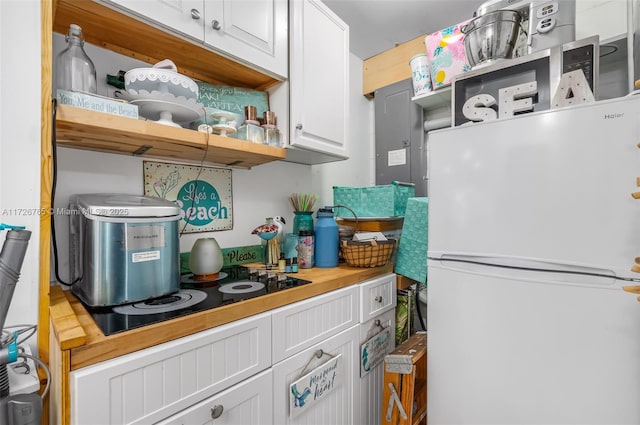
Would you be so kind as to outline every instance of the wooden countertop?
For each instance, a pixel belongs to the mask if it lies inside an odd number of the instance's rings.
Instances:
[[[58,286],[51,286],[50,308],[52,329],[61,350],[70,350],[71,370],[73,370],[169,341],[250,316],[358,283],[393,271],[393,264],[375,268],[355,268],[344,265],[334,268],[325,269],[321,268],[300,269],[296,276],[313,282],[306,285],[246,300],[120,333],[108,336],[104,335],[80,301],[69,291],[64,291]]]

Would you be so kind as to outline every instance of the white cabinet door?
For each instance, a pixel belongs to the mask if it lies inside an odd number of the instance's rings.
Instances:
[[[309,425],[351,425],[360,423],[359,390],[358,342],[360,326],[356,325],[273,366],[273,395],[274,399],[273,424],[284,425],[302,424]],[[315,401],[314,397],[321,392],[321,388],[328,382],[320,377],[309,390],[301,411],[292,414],[290,406],[290,385],[305,374],[333,359],[326,355],[318,358],[314,354],[319,350],[334,356],[341,354],[340,364],[336,372],[340,376],[335,380],[339,382]]]
[[[273,311],[272,320],[272,361],[276,363],[326,339],[358,323],[359,294],[357,286],[352,286],[334,291],[286,306]]]
[[[146,0],[97,0],[100,2],[139,19],[171,32],[177,33],[220,53],[225,56],[278,78],[285,79],[288,75],[288,0],[160,0],[156,1]]]
[[[364,282],[359,285],[361,305],[360,310],[360,322],[363,323],[372,319],[384,312],[395,308],[397,301],[396,282],[397,278],[395,273],[391,273]]]
[[[260,68],[272,74],[285,78],[288,74],[288,7],[287,0],[204,0],[205,17],[204,22],[204,43],[239,59],[251,66]]]
[[[71,413],[71,423],[81,425],[134,424],[153,423],[185,409],[258,373],[271,367],[271,322],[269,313],[264,313],[126,355],[73,371],[70,375]]]
[[[273,398],[272,389],[272,373],[269,369],[183,411],[164,421],[159,422],[158,425],[203,425],[207,424],[214,425],[272,425]]]
[[[204,13],[203,0],[160,0],[156,1],[134,0],[98,0],[102,3],[115,8],[124,13],[141,19],[145,21],[150,21],[160,27],[177,32],[201,42],[204,37]]]
[[[295,162],[312,163],[328,162],[348,158],[349,92],[349,27],[319,0],[295,0],[290,3],[290,25],[291,29],[290,50],[290,150],[287,154],[287,159]]]
[[[360,410],[360,425],[380,425],[385,423],[382,419],[382,410],[388,401],[382,400],[383,387],[384,381],[384,359],[378,359],[371,368],[364,365],[364,360],[362,354],[362,350],[360,350],[360,387],[360,402],[358,403]],[[360,325],[360,347],[366,342],[381,331],[381,327],[389,331],[389,344],[385,353],[386,355],[395,349],[395,309],[391,309],[369,321]]]

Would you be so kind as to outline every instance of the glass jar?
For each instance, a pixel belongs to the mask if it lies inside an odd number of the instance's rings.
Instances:
[[[66,36],[67,48],[60,52],[56,58],[56,89],[89,93],[97,94],[97,82],[95,66],[84,50],[84,40],[81,27],[72,23]]]
[[[258,121],[247,120],[239,127],[235,138],[246,140],[256,143],[264,143],[264,129],[260,126]]]
[[[245,106],[245,122],[237,129],[236,138],[258,143],[264,143],[264,131],[256,117],[257,110],[255,106],[250,106]]]
[[[276,117],[274,111],[265,111],[263,117],[263,123],[262,127],[264,130],[264,139],[263,143],[272,146],[277,147],[281,147],[280,137],[280,133],[276,125]]]
[[[312,231],[314,230],[313,211],[294,211],[293,234],[299,235],[299,232],[305,230]]]

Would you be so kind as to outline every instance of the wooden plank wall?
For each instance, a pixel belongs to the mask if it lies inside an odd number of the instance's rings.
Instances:
[[[425,34],[372,57],[363,62],[363,95],[370,98],[372,97],[375,90],[405,79],[411,78],[411,71],[409,63],[410,59],[416,54],[421,53],[426,53],[426,47],[424,43]]]

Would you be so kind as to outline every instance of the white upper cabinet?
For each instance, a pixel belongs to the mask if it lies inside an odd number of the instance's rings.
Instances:
[[[348,158],[349,93],[349,27],[323,3],[317,0],[296,0],[290,2],[290,88],[290,137],[286,160],[310,164],[335,161]]]
[[[97,0],[98,2],[115,8],[123,12],[159,26],[187,37],[200,42],[204,39],[204,20],[203,11],[204,9],[203,0],[161,0],[155,1],[133,0]]]
[[[157,1],[139,0],[98,0],[102,3],[115,7],[119,10],[193,40],[246,65],[285,80],[288,75],[288,0],[161,0]]]
[[[229,53],[242,52],[240,59],[281,76],[286,77],[288,73],[288,7],[287,0],[204,0],[204,43],[213,47]]]

